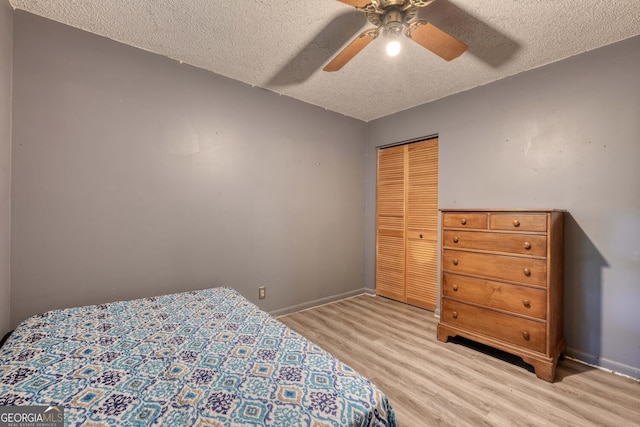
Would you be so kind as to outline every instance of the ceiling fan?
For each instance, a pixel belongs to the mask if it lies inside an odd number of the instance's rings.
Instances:
[[[444,59],[450,61],[461,55],[467,49],[467,45],[432,24],[420,19],[415,19],[419,9],[430,5],[435,0],[337,0],[366,13],[367,18],[375,27],[364,31],[329,62],[322,70],[329,72],[338,71],[381,33],[390,41],[387,47],[387,53],[393,56],[399,52],[399,44],[398,39],[402,34]]]

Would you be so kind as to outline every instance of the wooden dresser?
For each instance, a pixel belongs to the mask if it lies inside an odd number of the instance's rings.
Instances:
[[[438,327],[438,340],[446,342],[449,337],[460,336],[494,347],[518,356],[534,367],[537,377],[553,382],[559,356],[566,349],[562,329],[563,212],[556,210],[457,210],[442,209],[441,270],[441,315]]]

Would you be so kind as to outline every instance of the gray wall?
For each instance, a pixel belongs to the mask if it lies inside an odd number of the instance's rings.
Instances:
[[[256,88],[16,10],[15,21],[13,160],[12,325],[42,310],[224,285],[230,286],[257,303],[258,285],[267,285],[267,298],[259,304],[269,311],[361,292],[364,284],[364,186],[366,139],[365,123]]]
[[[556,208],[569,210],[565,225],[564,331],[570,356],[637,377],[640,376],[640,311],[637,306],[640,299],[640,82],[640,36],[610,46],[371,122],[368,128],[369,149],[367,154],[366,281],[368,287],[374,288],[376,146],[439,133],[440,163],[439,204],[441,208]]]
[[[10,239],[11,221],[10,217],[11,209],[10,205],[11,201],[10,193],[11,185],[11,92],[13,41],[13,11],[9,4],[6,0],[0,0],[0,338],[10,330]]]

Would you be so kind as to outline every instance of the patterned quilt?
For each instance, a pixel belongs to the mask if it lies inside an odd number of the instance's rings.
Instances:
[[[66,425],[273,426],[396,426],[395,415],[385,395],[374,385],[346,365],[256,307],[231,288],[210,289],[128,301],[52,311],[29,318],[16,329],[0,351],[0,405],[63,405]]]

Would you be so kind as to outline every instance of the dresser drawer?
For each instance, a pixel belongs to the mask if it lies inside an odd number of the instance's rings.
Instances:
[[[546,286],[547,278],[547,267],[546,260],[542,260],[512,256],[487,254],[444,249],[443,254],[442,267],[443,271],[447,271],[455,273],[482,276],[486,278],[491,278],[539,286]]]
[[[441,314],[441,322],[472,331],[513,344],[539,352],[545,352],[546,337],[545,335],[546,327],[545,323],[525,319],[454,301],[444,298]]]
[[[446,228],[459,228],[482,229],[486,229],[488,224],[488,218],[486,213],[446,212],[443,215],[443,221],[442,226]]]
[[[525,214],[513,213],[491,213],[489,216],[489,228],[493,230],[523,231],[544,232],[547,230],[547,214],[533,214],[529,213]]]
[[[473,231],[451,230],[444,230],[442,245],[446,247],[452,247],[464,249],[485,250],[490,251],[503,252],[544,257],[547,255],[547,239],[545,235],[533,235],[483,232]]]
[[[544,320],[546,316],[546,290],[538,289],[458,275],[448,273],[444,273],[442,283],[442,294],[446,297],[511,312]]]

